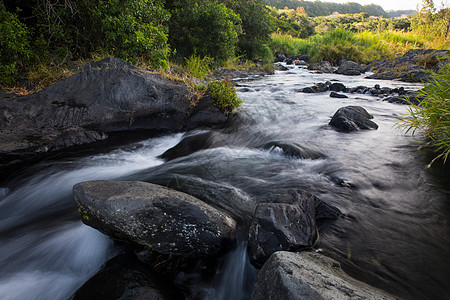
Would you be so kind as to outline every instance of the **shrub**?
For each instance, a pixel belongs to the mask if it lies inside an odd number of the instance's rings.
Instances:
[[[193,55],[190,56],[186,58],[185,59],[185,65],[186,71],[189,75],[190,77],[194,77],[199,79],[201,80],[205,80],[207,75],[210,73],[210,64],[212,63],[212,59],[208,57],[201,58],[197,56]]]
[[[430,139],[428,144],[433,147],[438,154],[436,158],[430,163],[430,165],[438,158],[443,157],[445,162],[450,154],[450,64],[448,63],[443,66],[438,74],[435,74],[435,79],[425,85],[424,89],[419,93],[425,98],[417,105],[412,105],[409,109],[409,115],[401,120],[400,126],[405,127],[407,132],[411,131],[414,135],[418,130]]]
[[[0,72],[2,75],[0,78],[0,84],[11,84],[16,81],[20,70],[26,66],[34,55],[30,43],[30,33],[26,25],[19,21],[17,15],[12,13],[7,12],[0,7]]]
[[[207,90],[210,94],[214,105],[222,111],[226,113],[230,113],[234,111],[240,107],[243,102],[237,95],[236,91],[231,81],[227,80],[223,80],[219,81],[213,81],[208,84]]]

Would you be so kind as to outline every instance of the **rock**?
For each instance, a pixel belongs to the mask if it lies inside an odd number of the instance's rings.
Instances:
[[[334,70],[331,64],[327,61],[322,61],[324,62],[313,63],[308,66],[308,70],[312,70],[317,71],[323,73],[333,73],[334,71]]]
[[[162,186],[143,182],[129,181],[91,181],[75,184],[73,191],[83,222],[87,225],[95,228],[103,233],[119,239],[135,242],[146,246],[159,253],[187,257],[202,257],[215,255],[230,245],[234,238],[236,227],[235,221],[225,214],[194,197]]]
[[[328,91],[328,89],[329,89],[327,85],[323,83],[318,83],[313,86],[309,87],[306,87],[301,90],[301,92],[308,93],[319,93]]]
[[[255,210],[254,219],[250,226],[248,241],[248,248],[249,258],[252,264],[257,267],[261,267],[264,263],[274,252],[283,250],[290,251],[296,251],[301,249],[310,248],[314,245],[318,237],[317,233],[316,220],[327,218],[337,218],[340,214],[339,210],[325,203],[313,195],[305,191],[300,190],[294,191],[292,190],[285,193],[271,195],[266,199],[262,199],[263,203],[259,204]]]
[[[254,285],[251,297],[252,300],[267,300],[322,299],[350,300],[358,299],[385,300],[396,299],[395,297],[385,292],[368,285],[353,278],[346,274],[341,268],[339,263],[318,253],[310,252],[291,253],[289,252],[275,252],[263,266],[258,275]]]
[[[105,139],[108,132],[146,130],[156,133],[183,129],[192,108],[188,97],[189,93],[185,84],[171,81],[156,74],[141,70],[121,59],[108,58],[97,62],[85,64],[79,72],[45,89],[30,95],[11,98],[0,96],[0,121],[1,125],[0,140],[0,157],[7,156],[11,153],[23,152],[32,157],[37,152],[54,151]]]
[[[297,60],[294,61],[294,64],[297,66],[305,66],[307,65],[305,61],[297,59]]]
[[[289,143],[277,141],[272,141],[262,145],[264,149],[272,151],[278,148],[283,151],[284,155],[304,159],[315,159],[324,158],[325,155],[316,150],[310,149],[303,146],[297,143]]]
[[[348,98],[348,96],[341,94],[337,93],[333,91],[333,92],[330,93],[330,97],[335,98]]]
[[[329,89],[330,91],[339,92],[346,92],[347,89],[344,84],[340,83],[333,83],[329,85]]]
[[[276,64],[274,64],[275,70],[284,71],[290,70],[289,69],[289,68],[285,66],[278,63]]]
[[[360,75],[363,73],[363,69],[358,63],[351,61],[344,61],[339,67],[336,71],[337,74],[349,75],[350,76],[356,75]]]
[[[295,58],[290,57],[285,60],[287,66],[288,65],[293,65],[295,60]]]
[[[286,55],[283,53],[276,53],[275,56],[275,62],[284,62],[286,59]]]
[[[401,57],[397,57],[392,61],[379,60],[373,61],[370,64],[375,73],[367,78],[372,79],[377,79],[398,80],[408,82],[427,82],[431,80],[433,76],[426,70],[437,71],[441,63],[447,62],[450,55],[450,50],[418,49],[411,49]]]
[[[185,128],[189,130],[204,127],[211,127],[221,125],[225,123],[228,119],[227,115],[220,111],[220,109],[213,105],[211,97],[209,94],[201,98],[191,113],[186,123]]]
[[[365,94],[369,92],[371,90],[367,87],[363,86],[356,86],[358,87],[350,88],[349,91],[350,93],[354,93]]]
[[[177,175],[176,180],[165,180],[160,183],[166,185],[172,188],[193,196],[201,200],[211,206],[225,213],[242,225],[247,226],[251,222],[256,205],[255,200],[247,194],[241,190],[223,183],[215,182],[190,176]],[[157,180],[161,180],[160,176]]]
[[[385,71],[387,72],[375,73],[371,75],[366,77],[368,79],[375,79],[388,80],[392,80],[396,78],[394,72],[390,71]]]
[[[303,212],[298,205],[294,205],[281,203],[268,203],[258,205],[255,212],[255,218],[250,227],[248,242],[250,261],[257,267],[261,267],[273,252],[284,250],[289,251],[295,251],[306,248],[311,248],[315,243],[317,239],[317,230],[313,212]]]
[[[79,288],[73,296],[73,300],[99,300],[104,299],[112,300],[127,299],[144,300],[183,299],[185,298],[180,289],[171,283],[164,275],[157,273],[148,266],[138,261],[130,254],[122,254],[108,261],[97,274],[92,277]]]
[[[365,109],[359,106],[349,106],[340,108],[333,116],[329,124],[334,127],[339,131],[346,132],[369,129],[377,129],[378,125],[370,120],[374,117],[368,113]]]

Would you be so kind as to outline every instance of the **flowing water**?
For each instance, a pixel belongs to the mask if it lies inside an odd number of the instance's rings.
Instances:
[[[316,248],[323,253],[338,260],[350,275],[407,299],[448,299],[450,274],[450,206],[448,170],[437,165],[430,169],[425,168],[431,158],[416,150],[418,137],[405,135],[395,127],[398,117],[407,112],[407,106],[387,103],[369,95],[351,94],[349,99],[330,98],[329,93],[315,94],[297,93],[298,89],[335,78],[349,87],[361,85],[406,86],[398,82],[367,80],[361,76],[349,77],[332,74],[314,74],[299,68],[254,81],[240,82],[238,92],[245,102],[239,114],[222,130],[208,130],[221,142],[212,143],[210,147],[168,162],[159,159],[158,155],[177,144],[183,137],[183,133],[164,136],[122,146],[86,157],[66,157],[42,162],[18,171],[0,184],[0,299],[67,299],[110,258],[118,252],[107,237],[80,223],[71,193],[72,186],[77,182],[96,179],[129,179],[168,184],[188,179],[231,190],[247,199],[256,199],[266,194],[291,189],[306,189],[341,210],[344,215],[338,220],[321,224],[319,241]],[[207,298],[216,299],[248,299],[251,285],[256,273],[248,264],[243,242],[224,258]],[[335,110],[346,105],[360,105],[373,115],[379,129],[345,134],[335,131],[327,125]],[[323,158],[314,160],[289,157],[277,149],[264,150],[263,145],[271,141],[293,142],[325,154]],[[206,131],[195,131],[185,134],[196,135]]]

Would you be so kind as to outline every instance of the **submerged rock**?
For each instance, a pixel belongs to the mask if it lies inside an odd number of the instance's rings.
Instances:
[[[334,127],[339,131],[348,132],[360,130],[373,129],[377,129],[378,125],[369,119],[373,119],[373,116],[370,114],[363,108],[359,106],[346,106],[338,109],[328,124]]]
[[[268,258],[276,251],[297,251],[303,249],[311,248],[315,243],[318,237],[316,224],[316,220],[323,219],[335,219],[340,215],[340,211],[336,208],[329,205],[319,199],[310,193],[300,190],[292,191],[281,194],[270,195],[267,199],[262,199],[263,203],[259,204],[255,210],[254,219],[250,227],[248,241],[248,250],[251,263],[257,267],[261,267]]]
[[[310,252],[290,253],[292,252],[275,252],[263,266],[258,275],[254,285],[251,297],[252,300],[264,300],[268,299],[275,300],[314,299],[335,299],[340,300],[349,299],[358,299],[385,300],[396,299],[395,297],[385,292],[368,285],[353,278],[346,274],[341,268],[339,263],[318,253]]]
[[[349,97],[343,94],[340,94],[333,91],[333,92],[330,93],[330,97],[333,98],[347,98]]]
[[[264,144],[263,149],[269,150],[271,151],[277,149],[281,149],[286,156],[289,156],[304,159],[315,159],[324,158],[325,155],[316,150],[309,148],[303,146],[297,143],[291,143],[276,141],[272,141]]]
[[[97,229],[103,233],[119,239],[135,242],[146,246],[160,253],[190,257],[201,257],[215,255],[230,245],[234,238],[236,223],[232,218],[192,196],[154,184],[132,181],[90,181],[76,184],[73,189],[74,194],[83,222],[88,225]]]

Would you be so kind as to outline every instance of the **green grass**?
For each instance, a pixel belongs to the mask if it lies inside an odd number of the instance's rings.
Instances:
[[[380,59],[392,59],[405,53],[410,49],[417,48],[450,49],[450,39],[444,39],[441,37],[423,35],[412,32],[406,32],[390,30],[386,30],[382,32],[376,32],[366,31],[357,33],[342,29],[334,30],[312,36],[306,39],[301,39],[277,33],[272,35],[272,41],[270,45],[274,53],[278,52],[285,53],[289,56],[293,56],[301,54],[308,54],[312,62],[316,62],[326,60],[337,65],[341,59],[346,59],[353,60],[359,63],[367,63],[373,60]]]
[[[412,105],[409,109],[409,115],[401,119],[400,127],[406,128],[406,132],[412,132],[413,136],[417,131],[429,138],[425,145],[430,146],[436,151],[437,155],[429,165],[430,166],[437,159],[442,157],[445,163],[450,153],[450,64],[446,64],[441,69],[439,73],[435,75],[435,79],[425,85],[425,88],[419,93],[425,98],[417,105]]]

